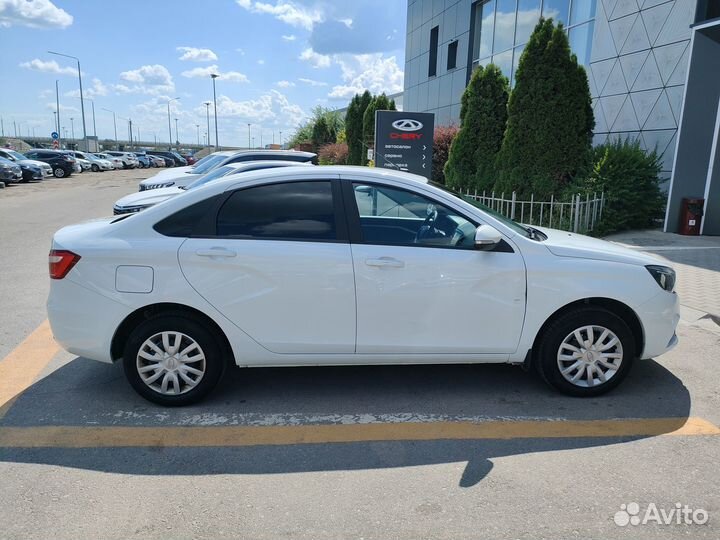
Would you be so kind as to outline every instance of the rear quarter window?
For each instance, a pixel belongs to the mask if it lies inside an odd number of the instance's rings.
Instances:
[[[214,225],[215,209],[219,199],[223,195],[217,195],[193,204],[167,217],[155,224],[153,228],[159,233],[165,236],[176,237],[189,237],[206,232],[213,235],[214,231],[206,231],[208,223]]]

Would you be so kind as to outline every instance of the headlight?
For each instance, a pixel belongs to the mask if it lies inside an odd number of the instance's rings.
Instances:
[[[647,269],[660,287],[669,292],[673,291],[676,280],[676,273],[672,268],[658,265],[647,265]]]

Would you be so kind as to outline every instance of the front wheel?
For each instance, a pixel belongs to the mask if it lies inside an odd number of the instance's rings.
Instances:
[[[224,371],[224,361],[218,337],[197,320],[181,314],[166,314],[144,321],[133,331],[125,345],[123,360],[125,374],[129,382],[140,395],[151,402],[167,406],[181,406],[193,404],[201,400],[217,385]]]
[[[91,168],[92,172],[99,172],[100,169],[98,165],[96,164],[92,164]]]
[[[591,306],[586,306],[567,312],[549,325],[539,343],[536,365],[542,377],[549,385],[565,394],[582,397],[588,397],[600,395],[616,387],[627,376],[636,355],[636,345],[632,332],[624,320],[609,310]]]
[[[55,169],[54,167],[53,173],[56,178],[63,178],[67,175],[64,169],[60,167],[56,167]]]

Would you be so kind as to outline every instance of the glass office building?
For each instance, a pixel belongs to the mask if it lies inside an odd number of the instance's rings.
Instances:
[[[459,124],[461,97],[474,67],[492,62],[499,67],[514,85],[514,74],[525,45],[541,16],[563,22],[573,52],[587,71],[596,124],[593,141],[596,145],[617,137],[636,140],[647,150],[656,149],[662,157],[662,176],[669,198],[666,230],[676,231],[681,197],[705,197],[706,203],[705,234],[720,234],[720,177],[720,165],[712,166],[720,157],[717,133],[720,125],[720,74],[717,60],[720,56],[720,0],[408,0],[404,93],[405,110],[435,113],[436,125]],[[706,174],[689,166],[689,162],[697,164]],[[698,98],[692,101],[687,97],[696,93]]]

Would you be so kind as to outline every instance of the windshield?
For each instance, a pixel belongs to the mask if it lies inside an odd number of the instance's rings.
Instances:
[[[231,173],[237,169],[237,167],[228,165],[217,168],[206,174],[189,184],[184,188],[187,190],[192,189],[205,184],[216,179],[224,176]]]
[[[515,231],[525,236],[533,236],[532,230],[525,227],[506,217],[500,213],[481,203],[463,194],[451,189],[444,185],[434,182],[429,182],[429,184],[453,195],[459,198],[490,215]]]
[[[221,162],[229,156],[219,155],[211,155],[207,156],[198,162],[192,170],[192,174],[204,174],[215,168]]]
[[[23,160],[27,159],[24,155],[18,152],[12,150],[4,149],[3,150],[3,151],[10,155],[15,159],[19,160]]]

